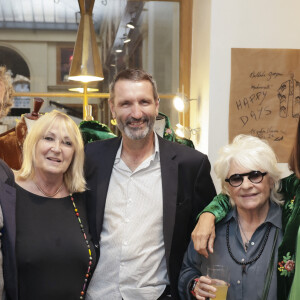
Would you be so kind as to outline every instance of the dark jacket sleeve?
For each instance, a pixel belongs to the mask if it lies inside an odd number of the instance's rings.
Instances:
[[[203,159],[198,171],[194,189],[194,200],[195,206],[197,210],[197,213],[201,212],[212,200],[216,195],[216,191],[210,174],[211,168],[210,163],[206,155],[204,155]]]
[[[191,294],[189,290],[190,285],[192,281],[196,278],[198,278],[202,275],[199,270],[200,269],[201,261],[201,256],[194,249],[194,245],[192,241],[192,239],[185,254],[181,270],[179,277],[178,287],[180,298],[180,299],[184,300],[188,300],[195,299]]]

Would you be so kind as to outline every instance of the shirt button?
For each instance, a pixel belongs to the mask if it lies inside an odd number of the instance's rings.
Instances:
[[[243,258],[240,260],[243,262],[246,260]]]
[[[122,244],[126,246],[127,244],[128,246],[128,242],[126,241]]]
[[[124,263],[120,263],[120,264],[123,268],[124,264]]]
[[[251,242],[252,247],[255,243],[253,242]]]
[[[242,282],[239,280],[237,280],[237,284],[240,284]]]
[[[126,218],[125,221],[127,224],[129,222],[129,218]]]

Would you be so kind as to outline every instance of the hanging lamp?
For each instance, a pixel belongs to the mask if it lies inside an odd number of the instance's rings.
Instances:
[[[104,79],[102,68],[102,65],[100,59],[92,17],[92,13],[94,5],[95,0],[78,0],[80,11],[81,17],[79,26],[73,55],[73,59],[71,65],[68,79],[71,80],[86,82],[95,81],[100,81]]]

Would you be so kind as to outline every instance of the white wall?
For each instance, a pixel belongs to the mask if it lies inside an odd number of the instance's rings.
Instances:
[[[203,114],[209,114],[209,120],[208,127],[203,126],[202,135],[204,138],[208,132],[208,155],[212,164],[215,162],[220,147],[228,143],[228,120],[231,70],[230,69],[231,59],[230,54],[232,48],[277,48],[300,49],[300,40],[299,36],[300,20],[299,16],[300,4],[299,0],[253,0],[249,1],[243,0],[194,0],[194,9],[193,24],[193,29],[199,28],[199,20],[203,15],[203,8],[211,5],[210,43],[202,42],[203,38],[203,33],[193,34],[193,44],[199,44],[198,49],[193,49],[192,66],[203,64],[203,57],[194,54],[203,52],[203,46],[209,53],[209,107],[204,107],[204,111],[200,112],[199,120]],[[197,72],[206,79],[199,80],[199,77],[192,76],[192,86],[206,82],[208,73],[205,67],[202,74],[200,69],[196,71],[192,69],[192,73]],[[285,173],[284,175],[288,173],[286,165],[281,165]],[[212,175],[219,191],[219,185],[212,171]],[[200,150],[205,151],[205,140]],[[199,18],[194,18],[196,13]],[[203,91],[207,87],[202,87]]]

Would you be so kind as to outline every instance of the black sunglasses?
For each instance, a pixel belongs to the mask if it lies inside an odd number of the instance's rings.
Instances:
[[[248,178],[252,183],[257,184],[261,182],[266,174],[267,174],[267,172],[253,171],[250,172],[241,174],[233,174],[228,178],[224,180],[229,183],[231,186],[236,187],[240,186],[243,182],[244,178],[244,176],[248,176]]]

